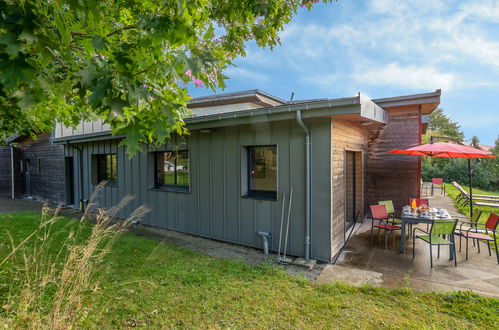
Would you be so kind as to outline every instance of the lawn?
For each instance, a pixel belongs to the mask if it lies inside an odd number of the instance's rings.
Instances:
[[[469,209],[469,205],[464,206],[456,202],[457,196],[459,195],[459,191],[451,184],[446,184],[445,189],[447,193],[450,197],[454,199],[457,208],[459,212],[468,216],[470,215]],[[479,206],[479,208],[484,212],[481,216],[480,222],[483,223],[487,220],[488,215],[492,212],[499,213],[499,208],[495,207]],[[473,188],[473,194],[490,195],[499,195],[499,191],[487,191],[475,188]],[[466,190],[469,194],[469,188],[465,186],[461,186]]]
[[[115,243],[92,278],[94,285],[86,292],[81,310],[74,311],[76,327],[105,328],[127,327],[212,328],[443,328],[499,328],[499,300],[481,297],[468,292],[448,294],[414,292],[403,288],[395,290],[367,287],[358,288],[343,284],[318,285],[312,282],[291,276],[272,264],[252,266],[239,262],[217,259],[198,253],[130,234],[125,232]],[[40,222],[40,213],[25,212],[0,215],[0,263],[11,250],[7,233],[11,235],[15,245],[37,228]],[[24,288],[20,287],[22,280],[17,269],[21,259],[13,259],[0,267],[0,307],[0,324],[12,319],[17,306],[12,306],[13,297]],[[43,242],[47,254],[55,254],[61,247],[69,231],[78,229],[81,233],[79,244],[83,244],[92,227],[87,223],[58,217],[51,229],[51,239]],[[42,300],[48,310],[51,304],[50,289]]]

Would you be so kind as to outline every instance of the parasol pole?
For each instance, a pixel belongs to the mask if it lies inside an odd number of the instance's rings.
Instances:
[[[473,214],[473,204],[472,181],[472,173],[471,164],[471,160],[472,159],[468,158],[468,165],[469,183],[469,189],[470,215],[470,219],[472,218]]]

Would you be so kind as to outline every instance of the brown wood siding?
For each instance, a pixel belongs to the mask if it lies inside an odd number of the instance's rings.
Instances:
[[[41,200],[46,200],[55,203],[65,203],[66,199],[65,174],[64,161],[64,146],[50,143],[50,133],[41,133],[36,140],[28,137],[18,140],[15,148],[18,158],[15,162],[16,188],[16,193],[25,192],[25,186],[24,177],[20,170],[20,161],[30,159],[31,174],[30,178],[31,184],[31,196],[36,199]],[[41,160],[42,169],[40,174],[39,160]]]
[[[386,152],[393,149],[404,149],[416,146],[420,143],[421,139],[420,128],[421,118],[419,105],[411,107],[386,109],[388,114],[388,122],[380,131],[378,136],[369,142],[368,171],[367,183],[369,204],[376,204],[382,200],[393,200],[397,213],[406,204],[409,197],[414,197],[418,196],[420,180],[420,158],[416,156],[411,156],[391,154]]]
[[[356,162],[360,163],[356,174],[357,178],[357,184],[356,191],[358,208],[364,213],[363,208],[365,198],[364,181],[366,166],[365,158],[367,154],[368,140],[365,132],[358,122],[342,120],[332,120],[332,169],[332,181],[331,185],[332,193],[332,220],[332,238],[331,242],[332,257],[336,254],[344,243],[345,237],[345,211],[346,207],[345,202],[345,151],[355,151],[360,153],[356,155]]]

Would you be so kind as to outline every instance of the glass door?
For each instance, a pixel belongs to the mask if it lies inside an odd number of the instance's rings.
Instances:
[[[347,231],[353,224],[357,211],[358,207],[357,202],[357,193],[356,189],[357,185],[357,179],[356,174],[357,170],[356,157],[356,152],[346,151],[345,160],[345,222],[345,231]]]

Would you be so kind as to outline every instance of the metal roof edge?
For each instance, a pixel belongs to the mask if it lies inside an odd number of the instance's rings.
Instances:
[[[315,109],[337,107],[353,105],[359,105],[361,104],[359,95],[354,97],[322,100],[304,103],[292,104],[286,104],[270,107],[246,110],[242,110],[201,116],[189,117],[184,119],[185,124],[190,124],[211,121],[217,121],[227,119],[232,119],[244,117],[251,117],[261,115],[268,115],[301,110],[307,111]]]
[[[434,92],[405,95],[401,96],[373,99],[372,101],[379,105],[381,107],[391,107],[401,105],[413,105],[427,103],[440,103],[441,90],[438,89]]]
[[[57,138],[51,138],[52,142],[57,144],[62,143],[80,143],[92,141],[97,140],[120,139],[126,137],[126,135],[117,135],[115,136],[111,135],[111,130],[87,134],[68,136]]]

